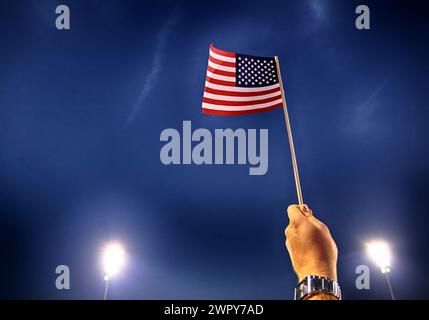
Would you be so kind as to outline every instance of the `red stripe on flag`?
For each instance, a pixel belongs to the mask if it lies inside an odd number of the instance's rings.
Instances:
[[[232,111],[214,110],[210,109],[202,108],[202,113],[204,114],[211,115],[228,116],[241,115],[258,113],[267,111],[282,107],[282,103],[265,108],[263,108],[248,110]]]
[[[211,56],[209,56],[209,60],[214,63],[220,65],[224,66],[231,67],[235,68],[236,67],[236,63],[232,62],[222,61],[215,58]]]
[[[234,58],[237,56],[235,55],[237,54],[226,51],[215,48],[213,44],[210,45],[211,50],[217,54],[222,55],[228,57]]]
[[[212,98],[203,97],[203,102],[216,105],[231,106],[248,106],[266,103],[275,101],[282,98],[280,93],[280,95],[269,98],[257,100],[237,101],[230,101],[211,99]]]
[[[230,86],[235,87],[235,82],[226,81],[215,79],[212,78],[207,76],[206,79],[209,82],[214,84],[226,86]]]
[[[211,68],[213,67],[208,66],[208,70],[213,73],[215,74],[231,77],[236,77],[236,73],[234,72],[230,72],[217,69]]]
[[[231,91],[219,90],[207,87],[205,87],[204,91],[208,93],[227,96],[244,97],[251,97],[264,95],[273,93],[278,92],[280,93],[280,87],[268,90],[262,91],[255,91],[243,92]]]

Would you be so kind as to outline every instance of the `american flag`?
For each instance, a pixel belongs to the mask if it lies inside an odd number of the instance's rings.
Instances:
[[[211,44],[210,48],[207,72],[202,105],[203,113],[213,115],[237,115],[254,113],[267,111],[283,106],[282,93],[277,72],[275,58],[271,57],[262,57],[233,53],[218,49]]]

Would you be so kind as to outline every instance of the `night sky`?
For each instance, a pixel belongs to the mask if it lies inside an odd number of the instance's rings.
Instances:
[[[126,269],[111,282],[111,299],[291,299],[296,281],[284,243],[284,229],[288,222],[285,208],[297,200],[282,109],[237,117],[216,117],[201,114],[201,103],[210,42],[222,49],[252,55],[279,56],[292,125],[305,203],[329,226],[339,248],[339,277],[345,299],[389,299],[386,282],[364,252],[364,241],[380,237],[391,243],[394,255],[391,278],[398,299],[429,298],[427,275],[429,252],[427,248],[429,163],[429,40],[428,12],[421,1],[330,1],[326,0],[262,1],[152,1],[110,0],[88,1],[0,1],[0,298],[61,299],[101,299],[104,285],[99,253],[105,243],[115,239],[125,244],[128,259]],[[183,120],[191,120],[193,128],[269,129],[269,169],[265,176],[249,176],[247,165],[163,165],[160,160],[160,132],[167,128],[181,129]],[[62,263],[71,267],[71,291],[55,289],[55,268]],[[71,30],[60,31],[55,28],[55,7],[67,3],[71,12]],[[355,289],[355,268],[363,263],[371,267],[371,290]],[[355,29],[355,7],[366,3],[371,11],[371,30]]]

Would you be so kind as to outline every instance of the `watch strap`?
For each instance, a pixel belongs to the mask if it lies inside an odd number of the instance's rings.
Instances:
[[[301,281],[298,285],[295,290],[295,300],[301,300],[309,296],[313,295],[317,293],[325,293],[331,295],[335,297],[339,300],[341,300],[341,290],[339,285],[337,281],[324,277],[312,275],[309,275]]]

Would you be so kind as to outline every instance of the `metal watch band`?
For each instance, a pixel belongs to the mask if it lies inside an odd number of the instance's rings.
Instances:
[[[316,293],[324,293],[329,294],[335,297],[339,300],[341,300],[341,290],[338,282],[328,278],[319,276],[309,275],[301,281],[298,285],[295,290],[295,300],[301,300],[308,296],[310,296]]]

